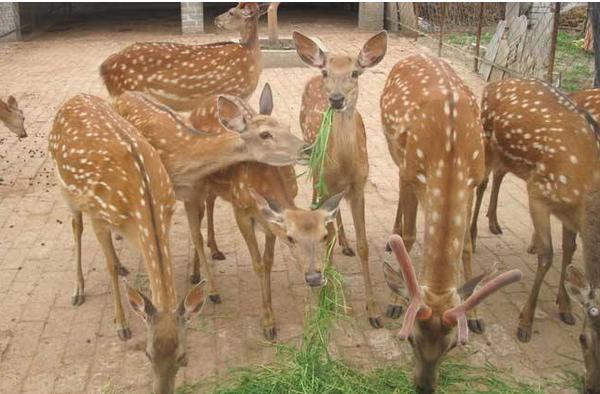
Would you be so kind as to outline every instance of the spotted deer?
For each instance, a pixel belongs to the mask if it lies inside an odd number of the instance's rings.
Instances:
[[[241,42],[222,42],[199,45],[192,45],[173,43],[136,43],[107,58],[100,67],[100,74],[111,96],[115,97],[126,91],[139,91],[147,93],[159,101],[178,111],[191,111],[204,99],[215,94],[229,94],[246,98],[250,97],[256,88],[262,71],[262,61],[257,29],[261,11],[256,3],[240,3],[235,7],[217,17],[215,23],[218,27],[241,32]]]
[[[502,234],[502,230],[497,217],[497,207],[500,189],[502,181],[508,170],[499,163],[493,171],[492,182],[492,188],[487,213],[490,231],[494,234]],[[600,119],[600,89],[587,89],[569,94],[570,99],[579,107],[587,111],[597,123]],[[487,187],[487,179],[485,179],[485,185],[478,189],[479,194],[477,198],[471,230],[471,236],[473,240],[473,245],[475,250],[475,241],[477,237],[477,224],[476,220],[478,216],[484,191]],[[526,250],[531,254],[536,254],[534,242],[532,241]]]
[[[6,102],[0,99],[0,122],[4,124],[9,130],[20,138],[24,138],[28,136],[27,135],[24,124],[24,117],[23,113],[21,109],[19,109],[18,104],[16,100],[13,96],[9,96]]]
[[[523,274],[517,269],[505,272],[490,280],[493,271],[489,271],[470,280],[459,289],[453,287],[443,293],[435,293],[431,291],[429,278],[434,270],[441,267],[428,267],[425,261],[425,282],[422,286],[418,280],[410,257],[402,239],[399,235],[393,233],[388,242],[400,266],[400,272],[391,267],[388,262],[384,262],[384,276],[391,289],[399,294],[406,288],[410,296],[410,300],[399,335],[400,340],[408,340],[413,349],[415,360],[414,383],[420,393],[435,393],[439,367],[443,356],[457,345],[467,344],[468,334],[467,313],[489,296],[503,287],[520,280]]]
[[[563,251],[561,275],[557,300],[561,321],[571,325],[576,323],[571,311],[571,304],[564,285],[566,270],[575,251],[577,233],[581,233],[584,252],[584,260],[589,272],[598,272],[600,265],[600,253],[597,246],[600,239],[600,228],[595,221],[600,213],[600,203],[598,126],[589,113],[581,109],[570,99],[555,88],[544,82],[531,79],[510,79],[490,84],[485,88],[482,101],[482,114],[486,143],[486,176],[493,171],[509,172],[526,181],[530,213],[534,228],[534,234],[530,248],[538,257],[537,273],[528,299],[521,311],[517,335],[519,340],[526,342],[530,340],[534,314],[538,296],[543,280],[553,261],[553,251],[550,227],[550,214],[554,215],[561,220],[563,227],[562,243]],[[479,205],[486,186],[485,181],[479,186],[477,206]],[[476,227],[476,215],[471,226]]]
[[[297,191],[296,177],[292,166],[277,167],[255,162],[245,162],[231,166],[208,177],[208,188],[213,200],[212,204],[208,204],[209,232],[209,245],[213,242],[216,249],[212,219],[215,195],[232,204],[236,221],[250,253],[254,270],[259,277],[262,297],[262,316],[261,323],[265,339],[272,340],[276,338],[276,325],[271,303],[270,275],[274,259],[275,241],[277,237],[288,246],[295,261],[302,272],[308,286],[317,287],[324,285],[324,279],[321,274],[324,269],[323,263],[326,259],[328,235],[326,225],[335,218],[342,194],[335,195],[323,203],[319,210],[307,210],[298,208],[294,202]],[[226,133],[214,110],[218,104],[218,97],[213,97],[192,112],[190,119],[192,125],[214,133]],[[255,117],[270,116],[272,109],[272,100],[261,99],[259,115],[240,98],[229,97],[242,109],[247,122],[251,122]],[[262,256],[255,231],[256,223],[265,231],[265,244]],[[213,258],[218,250],[214,249]]]
[[[154,392],[164,394],[174,393],[175,376],[180,366],[186,364],[185,341],[185,327],[187,322],[199,312],[204,300],[203,291],[200,285],[193,287],[178,305],[173,276],[168,235],[175,202],[173,187],[156,151],[131,124],[123,119],[106,103],[97,97],[82,94],[72,98],[63,105],[56,115],[49,137],[49,150],[55,166],[62,193],[73,215],[72,225],[77,254],[76,265],[76,288],[72,299],[74,306],[84,303],[84,281],[81,264],[81,240],[83,229],[82,214],[87,215],[91,220],[93,230],[105,256],[107,268],[111,277],[118,337],[123,340],[129,339],[131,334],[121,303],[118,274],[123,272],[112,242],[111,233],[116,230],[141,251],[148,274],[151,299],[125,283],[126,295],[132,308],[146,323],[148,336],[146,353],[152,365]]]
[[[374,298],[369,269],[369,253],[366,233],[364,188],[368,177],[369,168],[364,124],[361,116],[356,107],[358,96],[358,79],[365,69],[376,66],[384,58],[387,47],[387,33],[383,31],[370,38],[356,57],[343,54],[326,53],[313,41],[299,32],[294,32],[293,37],[298,55],[307,64],[320,70],[322,74],[312,78],[306,83],[302,98],[300,122],[304,140],[312,144],[316,140],[323,115],[329,106],[333,111],[331,129],[326,154],[326,159],[322,177],[326,185],[326,192],[324,196],[317,196],[316,183],[320,176],[318,169],[314,173],[313,203],[318,203],[338,193],[345,192],[345,197],[350,203],[356,233],[358,254],[361,262],[363,277],[365,283],[367,303],[367,316],[371,325],[376,328],[382,328],[380,310]],[[339,211],[337,215],[338,231],[338,239],[345,255],[354,256],[354,251],[348,246]],[[333,238],[335,230],[332,222],[328,226],[329,237]]]
[[[200,269],[204,268],[210,298],[213,303],[220,303],[220,298],[214,280],[212,269],[206,258],[204,251],[204,240],[200,230],[200,222],[207,190],[206,185],[206,177],[215,172],[242,161],[255,161],[276,166],[289,165],[294,163],[303,156],[304,143],[289,132],[289,128],[271,116],[257,116],[249,120],[243,116],[244,110],[233,100],[224,96],[217,96],[216,105],[207,109],[211,115],[216,116],[227,131],[217,134],[200,131],[191,126],[188,121],[151,97],[139,92],[127,92],[115,99],[114,107],[121,116],[132,123],[158,152],[174,186],[176,199],[183,200],[195,250],[199,258],[199,264],[194,264],[190,282],[195,283],[200,282]],[[264,94],[262,100],[272,100],[271,94]]]

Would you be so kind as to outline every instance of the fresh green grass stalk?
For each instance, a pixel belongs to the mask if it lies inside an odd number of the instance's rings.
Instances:
[[[317,137],[312,150],[309,161],[309,178],[313,179],[316,174],[319,178],[315,184],[315,188],[317,192],[317,199],[313,207],[316,208],[320,206],[321,200],[327,193],[327,189],[324,179],[324,166],[327,154],[327,150],[332,123],[333,111],[329,106],[324,113]]]

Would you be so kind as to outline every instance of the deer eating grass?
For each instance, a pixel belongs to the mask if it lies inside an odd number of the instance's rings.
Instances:
[[[294,200],[297,193],[296,179],[293,167],[289,166],[276,167],[256,162],[243,162],[229,167],[208,177],[208,188],[213,200],[212,204],[208,204],[209,232],[209,244],[214,243],[213,258],[218,251],[214,238],[213,219],[214,197],[218,196],[232,204],[236,221],[250,253],[254,271],[259,276],[262,298],[262,313],[261,324],[265,338],[273,341],[276,337],[276,328],[271,299],[271,270],[273,265],[276,237],[288,246],[295,261],[303,273],[307,286],[320,287],[324,285],[323,271],[328,249],[328,242],[327,224],[334,220],[342,194],[336,195],[324,202],[320,209],[306,210],[296,207]],[[190,116],[191,124],[213,133],[222,133],[226,131],[216,115],[217,98],[215,97],[196,109]],[[252,122],[255,117],[270,116],[272,109],[272,100],[267,100],[261,97],[259,115],[241,99],[230,97],[242,109],[247,122]],[[260,251],[256,231],[257,223],[265,233],[265,243],[263,255]]]
[[[200,45],[192,45],[173,43],[136,43],[109,57],[101,64],[100,73],[111,96],[115,97],[126,91],[139,91],[147,93],[159,101],[178,111],[191,111],[204,99],[215,94],[228,94],[245,98],[249,98],[256,88],[262,71],[262,61],[257,29],[261,11],[256,3],[240,3],[235,7],[217,17],[215,22],[218,27],[241,32],[241,42],[223,42]]]
[[[6,102],[0,99],[0,122],[4,124],[8,130],[15,134],[19,138],[23,138],[27,137],[27,135],[24,124],[24,116],[22,110],[19,109],[18,104],[16,100],[13,96],[9,96]]]
[[[116,230],[141,251],[148,274],[151,299],[125,283],[126,293],[131,308],[145,321],[147,328],[147,342],[146,353],[152,365],[154,393],[174,394],[175,376],[180,366],[186,364],[185,341],[185,325],[198,312],[204,301],[202,287],[198,285],[191,289],[178,306],[173,276],[168,235],[175,202],[173,187],[156,151],[131,124],[122,118],[104,101],[96,97],[82,94],[67,101],[57,113],[49,139],[49,150],[55,165],[62,193],[73,216],[72,223],[77,255],[76,263],[77,279],[72,304],[81,305],[84,301],[84,281],[81,264],[81,239],[83,228],[82,214],[89,216],[95,234],[104,254],[111,279],[118,336],[122,340],[130,339],[131,334],[121,303],[118,274],[123,272],[112,242],[111,233]]]
[[[482,116],[486,141],[486,175],[498,168],[509,171],[526,182],[529,202],[529,208],[534,228],[534,234],[530,248],[538,257],[537,273],[528,299],[521,311],[517,335],[520,341],[527,342],[531,339],[532,325],[538,296],[542,282],[553,261],[553,251],[550,227],[550,214],[555,215],[562,223],[562,267],[557,301],[561,321],[571,325],[576,323],[571,311],[571,304],[564,285],[566,270],[575,251],[577,233],[581,233],[584,253],[584,260],[588,274],[596,278],[600,268],[600,227],[596,221],[600,213],[599,131],[598,126],[589,113],[576,106],[574,102],[555,88],[542,81],[511,79],[489,84],[485,89],[482,102]],[[478,206],[485,189],[485,181],[478,189]],[[475,215],[472,226],[476,226]]]
[[[217,96],[216,105],[207,110],[220,121],[227,131],[217,134],[200,131],[194,128],[184,119],[162,104],[142,93],[136,92],[127,92],[116,98],[114,105],[118,113],[135,126],[158,152],[174,186],[176,198],[184,202],[186,212],[195,249],[199,259],[199,264],[193,264],[192,283],[198,283],[200,279],[200,269],[204,268],[211,301],[219,303],[220,299],[213,276],[212,269],[206,258],[204,251],[204,242],[200,227],[207,190],[206,185],[206,176],[239,162],[252,160],[276,166],[294,164],[303,154],[304,142],[289,132],[289,128],[271,116],[257,116],[249,120],[244,117],[244,109],[226,96]],[[265,94],[263,100],[272,100],[271,94]]]
[[[302,99],[300,115],[300,123],[304,140],[313,144],[317,138],[321,121],[328,106],[333,110],[331,126],[323,174],[319,173],[318,169],[314,172],[313,203],[318,203],[336,194],[345,192],[345,198],[349,200],[356,233],[358,254],[361,262],[363,278],[365,283],[367,303],[367,316],[371,325],[376,328],[382,328],[380,310],[374,298],[369,269],[369,253],[366,233],[364,188],[368,177],[369,168],[364,124],[361,116],[356,107],[358,96],[358,78],[365,70],[378,64],[385,55],[387,47],[387,32],[381,32],[370,38],[364,45],[358,56],[324,53],[315,42],[296,31],[293,35],[297,53],[306,64],[321,70],[321,75],[312,78],[306,83]],[[354,255],[345,236],[339,210],[337,215],[338,231],[338,239],[345,255]],[[316,184],[321,176],[327,189],[323,196],[319,195]],[[334,237],[334,223],[329,223],[328,230],[330,238]]]
[[[483,332],[483,325],[474,312],[475,305],[492,292],[520,277],[520,272],[506,273],[476,289],[487,275],[471,278],[471,248],[467,232],[474,189],[484,176],[483,139],[478,106],[471,91],[444,60],[423,55],[412,55],[397,63],[388,76],[380,102],[383,128],[393,160],[399,166],[400,184],[399,201],[394,232],[389,244],[400,264],[402,274],[384,263],[384,275],[391,290],[400,297],[405,283],[411,297],[400,334],[400,339],[408,339],[413,349],[416,365],[414,377],[415,384],[422,392],[433,392],[436,386],[439,366],[442,359],[457,343],[466,344],[469,327],[476,332]],[[418,281],[408,253],[416,241],[416,217],[419,204],[424,208],[425,223],[421,286]],[[461,255],[464,268],[465,285],[459,289],[460,263]],[[392,305],[391,315],[399,315]]]

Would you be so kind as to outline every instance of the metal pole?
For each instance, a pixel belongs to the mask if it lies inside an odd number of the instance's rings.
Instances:
[[[553,77],[554,67],[557,38],[559,25],[560,11],[560,2],[556,2],[555,4],[553,24],[551,40],[551,44],[550,51],[548,71],[547,80],[552,83]]]
[[[477,30],[476,46],[475,50],[474,65],[474,71],[477,72],[479,67],[478,61],[480,54],[480,46],[482,29],[484,12],[484,4],[482,1],[480,4],[479,12],[479,16]]]
[[[438,56],[440,57],[442,56],[443,36],[444,23],[446,14],[446,3],[441,3],[441,9],[440,28],[439,37]]]

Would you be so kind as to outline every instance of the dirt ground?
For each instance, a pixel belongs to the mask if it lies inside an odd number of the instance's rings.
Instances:
[[[69,213],[59,195],[47,150],[47,135],[58,107],[71,96],[82,92],[108,97],[98,74],[99,64],[110,54],[135,41],[169,41],[201,43],[225,39],[224,35],[179,36],[175,21],[161,24],[130,24],[74,23],[68,28],[36,36],[30,42],[0,43],[0,96],[15,95],[24,110],[29,138],[19,141],[4,129],[0,131],[0,393],[101,392],[119,388],[128,393],[149,392],[150,372],[143,351],[145,335],[141,321],[128,311],[134,337],[125,343],[118,340],[113,323],[113,305],[103,257],[91,230],[84,231],[83,249],[87,299],[84,305],[75,308],[69,303],[75,280],[74,255]],[[541,292],[533,338],[527,345],[516,341],[517,317],[535,275],[536,259],[525,252],[532,228],[527,208],[524,183],[508,175],[500,192],[499,217],[505,234],[496,237],[488,232],[485,215],[481,215],[478,249],[474,257],[474,270],[477,274],[497,260],[501,269],[520,268],[525,278],[488,300],[479,310],[488,325],[485,335],[473,335],[466,348],[453,350],[453,357],[476,365],[490,362],[514,376],[532,382],[559,380],[563,371],[583,372],[578,340],[582,312],[576,307],[577,326],[566,326],[559,321],[555,302],[560,266],[560,226],[554,221],[555,264],[547,276]],[[216,211],[217,237],[227,260],[215,263],[216,280],[224,303],[217,305],[207,304],[200,318],[192,324],[188,336],[189,366],[179,372],[178,383],[224,379],[233,367],[269,362],[274,358],[275,348],[263,339],[259,321],[260,297],[258,281],[229,206],[219,200]],[[390,296],[381,271],[385,241],[392,227],[398,192],[398,173],[388,151],[380,126],[379,97],[387,74],[395,62],[412,53],[426,51],[420,44],[391,34],[386,58],[379,66],[361,76],[359,107],[366,123],[370,169],[367,191],[367,230],[371,251],[372,280],[383,311]],[[350,362],[367,367],[400,362],[409,368],[412,357],[409,346],[395,340],[400,321],[385,319],[385,329],[372,329],[366,320],[363,282],[358,259],[346,257],[336,248],[334,262],[344,275],[352,315],[335,331],[333,350]],[[273,276],[273,301],[280,343],[298,342],[309,293],[285,246],[278,244]],[[299,135],[298,115],[303,83],[316,72],[308,68],[265,69],[261,82],[270,82],[274,93],[275,115],[289,122],[293,132]],[[297,23],[284,25],[283,30],[299,29],[318,36],[330,50],[341,50],[357,53],[369,35],[344,22],[323,33],[323,22]],[[171,239],[179,295],[187,288],[186,273],[192,249],[182,206],[175,215]],[[117,242],[119,255],[135,280],[143,282],[144,273],[140,258],[121,242]],[[483,85],[476,75],[458,63],[454,66],[479,96]],[[301,178],[298,205],[307,206],[310,198],[310,184]],[[343,205],[342,210],[352,244],[355,239],[348,207]],[[581,251],[575,255],[576,264],[581,265]],[[413,255],[418,262],[420,249],[416,247]],[[257,104],[257,93],[250,102]]]

